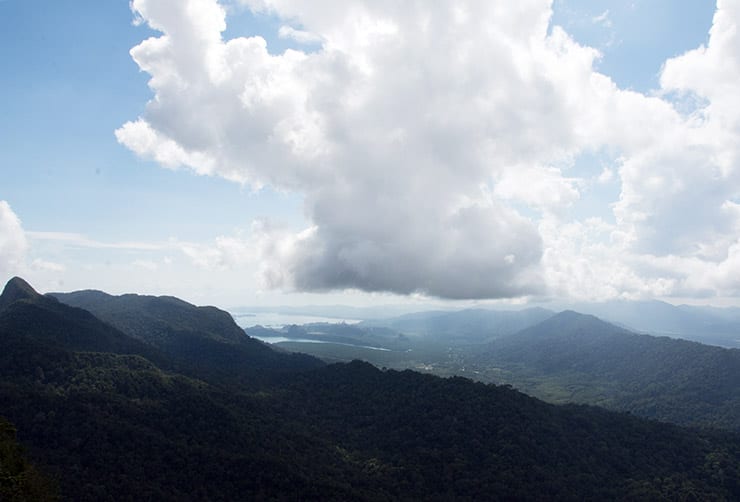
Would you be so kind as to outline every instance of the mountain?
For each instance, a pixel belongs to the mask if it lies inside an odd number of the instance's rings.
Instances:
[[[442,376],[459,374],[465,370],[459,365],[461,352],[468,348],[514,332],[537,323],[553,315],[553,311],[537,308],[518,311],[501,311],[482,309],[469,309],[455,312],[441,311],[428,311],[411,313],[388,319],[365,321],[356,324],[336,323],[313,323],[272,328],[254,326],[244,329],[249,335],[271,342],[283,349],[307,353],[331,362],[348,362],[355,359],[367,361],[380,367],[399,369],[417,369],[433,372]]]
[[[0,413],[17,426],[17,437],[38,469],[57,478],[62,500],[356,500],[667,499],[731,500],[740,498],[740,435],[715,431],[697,431],[586,406],[557,406],[534,399],[506,386],[486,385],[458,377],[445,379],[408,371],[381,370],[362,362],[324,366],[304,371],[281,372],[274,378],[256,381],[253,389],[224,378],[215,385],[163,367],[140,354],[106,352],[120,349],[107,338],[143,344],[86,312],[27,291],[24,295],[7,294],[0,316]],[[76,325],[85,332],[66,339],[51,322],[65,323],[65,316],[90,322]],[[104,339],[91,346],[93,326],[107,325]],[[156,339],[178,336],[180,329]],[[167,320],[167,309],[154,317]],[[26,305],[42,305],[34,310],[24,310]],[[143,320],[154,315],[141,310]]]
[[[70,293],[52,293],[48,295],[65,304],[86,309],[102,320],[132,337],[156,348],[173,360],[182,371],[192,370],[191,376],[214,378],[238,378],[245,382],[261,376],[266,372],[293,371],[318,367],[324,363],[307,355],[278,352],[263,343],[248,336],[236,324],[230,314],[214,307],[198,307],[176,298],[165,296],[159,297],[130,294],[115,296],[99,291],[87,290]]]
[[[715,488],[701,487],[688,479],[701,472],[700,463],[715,457],[701,445],[705,439],[710,445],[721,437],[692,432],[685,436],[686,429],[584,406],[553,406],[505,387],[481,384],[459,377],[444,379],[411,371],[382,371],[358,361],[298,375],[288,387],[297,402],[304,396],[305,404],[301,407],[319,430],[327,430],[350,452],[373,452],[370,465],[375,472],[388,474],[397,471],[403,479],[388,490],[392,498],[450,499],[553,500],[583,499],[592,500],[681,498],[680,492],[691,486],[707,496]],[[738,435],[721,435],[730,456],[721,455],[729,490],[736,491],[740,486],[737,479],[729,481],[731,473],[740,472],[740,464],[732,464],[738,456]],[[682,462],[686,462],[678,473],[667,474]],[[681,479],[688,481],[681,489]]]
[[[43,386],[14,389],[14,401],[2,387],[0,404],[15,420],[37,463],[58,476],[63,499],[80,501],[114,499],[201,500],[287,499],[292,500],[496,500],[528,500],[701,499],[728,500],[740,497],[740,440],[739,436],[703,433],[587,407],[549,405],[507,388],[480,384],[461,378],[444,379],[412,372],[381,371],[365,363],[355,362],[304,372],[250,395],[181,383],[178,387],[142,387],[139,391],[99,390],[92,383],[55,397]]]
[[[28,360],[39,357],[35,350],[51,354],[52,352],[60,354],[69,351],[137,355],[167,367],[166,359],[157,349],[130,337],[119,330],[103,322],[87,311],[60,303],[55,299],[38,294],[28,283],[17,277],[9,280],[0,296],[0,345],[4,350],[0,354],[0,359],[8,360],[7,368],[21,366]],[[28,356],[13,360],[12,354],[15,349],[27,351]]]
[[[559,401],[587,402],[679,424],[721,427],[740,431],[740,350],[723,348],[677,339],[636,334],[589,315],[566,311],[518,333],[492,341],[484,350],[477,350],[470,358],[481,368],[503,368],[520,387],[538,396]]]
[[[553,315],[553,312],[540,308],[531,308],[517,311],[503,311],[483,309],[468,309],[454,312],[436,311],[413,313],[389,319],[363,322],[359,326],[380,326],[392,329],[407,335],[417,335],[430,342],[434,340],[448,344],[467,343],[480,343],[501,336],[513,333],[542,321]]]
[[[293,362],[297,357],[277,353],[253,340],[261,353],[266,352],[268,357],[241,358],[244,373],[235,369],[235,379],[212,379],[218,386],[190,377],[203,367],[215,367],[219,362],[212,351],[204,350],[200,360],[201,367],[183,364],[151,345],[129,336],[86,311],[38,294],[26,283],[17,277],[9,282],[0,298],[0,398],[0,411],[18,426],[18,436],[37,465],[58,479],[64,500],[138,499],[191,500],[237,498],[233,488],[234,481],[247,490],[251,486],[287,480],[301,488],[300,479],[275,463],[270,447],[290,448],[288,433],[274,431],[274,417],[262,418],[259,397],[244,403],[245,386],[235,385],[226,392],[227,382],[236,382],[247,373],[255,378],[267,371],[266,362]],[[239,481],[248,472],[264,472],[259,482]],[[215,323],[211,338],[228,338],[217,332]],[[151,321],[152,312],[141,311],[143,319]],[[0,488],[5,484],[5,471],[0,471]],[[200,329],[212,324],[194,321]],[[241,412],[232,409],[238,401]],[[304,444],[311,444],[311,438],[304,438]],[[167,335],[177,338],[178,330]],[[155,309],[164,320],[168,317]]]
[[[24,300],[29,301],[37,300],[40,296],[28,283],[19,277],[12,277],[6,284],[3,291],[0,295],[0,313],[15,302]]]
[[[234,323],[232,317],[226,312],[214,307],[198,307],[174,297],[164,296],[159,297],[131,294],[115,296],[94,290],[85,290],[68,293],[50,293],[49,295],[66,304],[89,310],[101,319],[114,325],[133,336],[156,345],[166,345],[172,342],[178,333],[187,331],[198,333],[201,337],[226,342],[244,342],[244,332]]]
[[[731,308],[717,308],[681,305],[676,306],[660,301],[612,301],[600,303],[586,303],[573,305],[569,308],[582,313],[594,315],[610,322],[628,327],[639,332],[676,337],[729,348],[740,348],[740,310]]]

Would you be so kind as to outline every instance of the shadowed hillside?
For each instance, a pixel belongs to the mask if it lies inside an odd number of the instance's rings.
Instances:
[[[106,338],[92,344],[93,330],[72,336],[46,329],[72,315],[99,327],[106,325],[85,312],[33,294],[5,296],[0,318],[0,375],[0,411],[17,425],[19,438],[39,466],[58,477],[63,500],[241,500],[248,499],[331,500],[692,499],[730,500],[740,498],[740,437],[731,434],[695,431],[584,406],[552,406],[504,386],[485,385],[462,378],[444,379],[408,371],[381,371],[366,363],[337,364],[299,372],[280,372],[250,388],[220,380],[218,386],[166,369],[141,354],[115,352],[123,343],[144,344],[109,326]],[[25,305],[42,304],[40,310],[25,310]]]
[[[281,353],[246,335],[228,313],[214,307],[198,307],[173,297],[158,297],[129,294],[115,297],[99,291],[88,290],[71,293],[54,293],[49,295],[66,304],[86,309],[102,320],[119,329],[123,332],[162,351],[184,371],[193,371],[194,376],[223,379],[249,381],[257,377],[260,371],[292,371],[318,367],[322,364],[319,360],[300,354]]]

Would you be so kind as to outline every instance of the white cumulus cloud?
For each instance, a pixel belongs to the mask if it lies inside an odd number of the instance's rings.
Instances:
[[[284,25],[279,28],[278,34],[280,38],[291,39],[303,44],[321,43],[321,37],[315,34],[305,31],[296,29],[288,25]]]
[[[738,240],[738,150],[740,143],[738,4],[720,0],[709,44],[667,62],[661,74],[662,93],[652,96],[623,90],[592,68],[599,52],[574,42],[562,28],[550,25],[552,3],[548,0],[431,2],[299,0],[242,0],[250,9],[275,15],[285,23],[278,35],[321,45],[310,52],[291,50],[272,55],[261,36],[224,39],[225,11],[215,0],[132,0],[133,13],[162,34],[142,42],[130,51],[140,68],[149,74],[153,97],[142,116],[116,130],[117,139],[133,151],[170,168],[186,168],[258,187],[266,185],[303,194],[309,227],[299,233],[268,226],[256,227],[248,243],[223,238],[212,247],[193,248],[185,252],[204,267],[224,268],[244,260],[257,260],[265,285],[309,291],[344,289],[424,294],[450,298],[495,298],[547,293],[604,298],[678,294],[690,290],[731,291],[727,281],[680,277],[663,266],[670,260],[693,264],[686,270],[714,270],[734,255]],[[566,217],[589,182],[567,172],[576,157],[605,148],[619,153],[617,164],[587,177],[622,184],[619,199],[602,202],[614,211],[614,223]],[[681,95],[696,96],[697,108],[688,113],[674,101]]]
[[[621,166],[622,194],[615,213],[624,226],[632,232],[635,251],[655,255],[671,255],[696,257],[713,262],[724,260],[740,234],[740,215],[737,204],[740,188],[740,39],[738,27],[740,8],[737,3],[719,0],[708,45],[667,61],[661,74],[661,90],[666,96],[688,94],[697,96],[699,107],[687,115],[663,118],[663,128],[649,142],[632,149]]]

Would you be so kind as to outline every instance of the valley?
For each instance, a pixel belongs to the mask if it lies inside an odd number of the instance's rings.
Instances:
[[[740,435],[721,427],[690,428],[579,404],[555,405],[529,396],[507,385],[482,383],[455,375],[446,378],[391,366],[420,365],[428,373],[477,372],[491,380],[500,370],[489,366],[484,346],[499,354],[496,344],[528,334],[538,339],[544,323],[557,323],[543,341],[564,333],[569,339],[589,333],[603,321],[573,313],[556,314],[540,322],[527,316],[524,330],[489,337],[474,350],[462,343],[453,351],[440,342],[420,344],[418,333],[405,336],[383,326],[334,325],[287,328],[291,336],[314,337],[326,343],[292,343],[327,351],[324,359],[342,359],[357,351],[377,356],[376,366],[357,360],[336,364],[308,355],[276,350],[244,333],[227,313],[213,307],[198,307],[172,297],[109,295],[95,290],[42,296],[21,278],[13,278],[0,296],[0,414],[9,421],[39,478],[28,490],[58,490],[60,499],[80,501],[152,499],[161,500],[308,499],[332,500],[607,499],[736,499],[740,494]],[[715,395],[703,396],[706,417],[724,408],[727,388],[719,386]],[[534,377],[560,366],[558,357],[529,361]],[[628,336],[619,332],[596,335],[594,339]],[[521,375],[502,364],[500,375]],[[618,375],[618,367],[604,366],[604,371]],[[589,371],[586,358],[577,371]],[[733,384],[734,374],[718,381]],[[372,349],[350,346],[361,341]],[[680,389],[678,400],[692,389]]]
[[[380,367],[415,370],[445,377],[462,376],[486,383],[511,386],[548,402],[590,404],[684,425],[740,430],[740,351],[663,336],[641,335],[591,316],[569,311],[558,313],[542,310],[517,311],[462,311],[455,313],[419,314],[381,321],[376,320],[352,325],[319,323],[266,330],[258,327],[246,328],[247,334],[283,336],[277,345],[288,350],[308,353],[328,361],[345,362],[360,358]],[[386,351],[380,352],[362,347],[370,341]],[[324,340],[321,347],[302,340]],[[325,344],[333,340],[341,343]]]

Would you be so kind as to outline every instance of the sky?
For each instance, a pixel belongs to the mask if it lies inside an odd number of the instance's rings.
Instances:
[[[171,294],[195,303],[223,306],[262,305],[435,303],[454,305],[655,299],[673,302],[740,305],[740,2],[732,1],[493,0],[444,2],[368,0],[125,0],[98,1],[0,0],[0,281],[19,274],[42,292],[99,289],[112,293]]]

